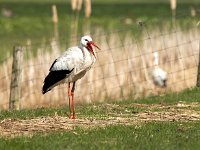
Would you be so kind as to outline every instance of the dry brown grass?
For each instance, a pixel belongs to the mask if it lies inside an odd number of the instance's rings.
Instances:
[[[90,103],[95,101],[102,102],[108,99],[110,100],[115,99],[126,98],[131,95],[134,98],[172,91],[180,91],[194,86],[196,82],[197,68],[199,48],[199,31],[195,28],[187,31],[173,32],[164,29],[162,35],[160,35],[160,31],[156,30],[149,32],[150,38],[148,36],[145,31],[143,33],[142,40],[136,39],[132,34],[127,32],[126,36],[122,39],[120,33],[107,34],[99,36],[95,36],[104,31],[98,29],[94,35],[94,40],[98,43],[102,50],[97,52],[98,58],[94,66],[83,79],[79,80],[76,87],[75,98],[76,103]],[[44,95],[42,95],[41,90],[45,76],[48,74],[48,70],[52,62],[61,54],[59,45],[53,40],[50,45],[38,46],[38,53],[36,57],[31,56],[30,50],[25,52],[25,57],[30,59],[25,59],[23,66],[22,79],[22,89],[21,108],[29,108],[46,106],[59,106],[67,103],[67,90],[66,85],[61,85]],[[168,72],[168,87],[165,89],[155,89],[151,79],[150,73],[153,67],[152,55],[154,51],[159,51],[160,67]],[[1,109],[8,109],[11,64],[12,60],[8,60],[1,65],[0,72],[0,77],[4,77],[0,81],[0,89],[1,93],[0,100],[0,105]]]
[[[128,111],[124,111],[124,112],[119,114],[115,114],[109,113],[109,117],[98,118],[92,117],[82,116],[82,118],[73,120],[67,117],[59,116],[56,113],[55,116],[47,116],[39,117],[28,119],[13,119],[7,118],[1,121],[0,122],[0,137],[5,137],[12,138],[18,136],[31,136],[37,133],[41,133],[45,134],[50,133],[54,131],[72,131],[75,135],[76,133],[74,130],[78,127],[84,129],[98,127],[105,127],[111,125],[140,125],[145,122],[160,121],[164,122],[175,121],[179,121],[186,122],[200,120],[200,112],[196,110],[193,110],[193,108],[197,108],[200,106],[199,103],[178,103],[175,105],[171,105],[153,104],[149,105],[143,104],[136,104],[134,103],[128,106],[133,108],[138,106],[145,109],[141,112],[134,114]],[[109,108],[112,108],[125,109],[119,105],[115,105],[109,104]],[[156,112],[155,108],[160,110]]]

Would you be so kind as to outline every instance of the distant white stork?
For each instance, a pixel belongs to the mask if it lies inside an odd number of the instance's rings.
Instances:
[[[160,87],[166,87],[167,85],[167,72],[166,72],[162,69],[159,67],[159,59],[158,52],[154,52],[154,67],[152,71],[152,77],[154,84]]]
[[[49,70],[50,71],[48,75],[46,76],[42,90],[43,95],[44,94],[49,91],[56,86],[63,83],[68,83],[68,91],[69,105],[70,113],[69,118],[71,119],[75,119],[75,111],[74,98],[75,84],[78,79],[82,78],[95,62],[96,60],[96,56],[95,51],[94,51],[92,46],[94,46],[99,49],[101,49],[93,42],[91,37],[87,35],[82,37],[79,46],[69,48],[68,50],[64,52],[64,54],[59,57],[54,61]],[[70,89],[70,83],[73,83],[72,89]]]

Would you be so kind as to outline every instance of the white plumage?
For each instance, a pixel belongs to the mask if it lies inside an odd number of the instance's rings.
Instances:
[[[60,84],[64,83],[68,83],[68,92],[69,100],[70,114],[70,118],[75,118],[74,106],[73,97],[74,97],[75,83],[78,79],[82,78],[95,62],[96,60],[96,55],[94,51],[92,46],[99,48],[92,40],[93,39],[89,36],[84,36],[81,38],[80,45],[78,46],[69,48],[68,50],[64,52],[64,54],[59,57],[54,61],[49,70],[50,71],[46,78],[45,77],[43,88],[42,90],[43,94],[44,94],[49,91],[54,87]],[[73,83],[73,86],[70,92],[70,83]],[[71,102],[70,96],[72,96],[72,104]],[[71,106],[72,105],[73,109],[72,111]],[[73,111],[73,117],[71,114]]]
[[[154,84],[160,87],[166,87],[167,85],[167,72],[166,72],[161,68],[159,66],[159,59],[158,52],[154,52],[154,67],[152,71],[152,76]]]

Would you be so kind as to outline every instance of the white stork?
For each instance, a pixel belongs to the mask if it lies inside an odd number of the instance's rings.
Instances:
[[[159,67],[159,59],[158,52],[154,52],[154,67],[152,71],[152,77],[154,84],[160,87],[166,87],[167,85],[167,72],[166,72],[162,69]]]
[[[54,61],[49,70],[50,71],[48,75],[46,76],[42,90],[43,95],[44,94],[49,91],[56,86],[63,83],[68,83],[68,91],[69,105],[70,113],[69,118],[71,119],[75,119],[75,111],[74,98],[75,84],[78,79],[82,78],[95,62],[96,60],[96,55],[94,51],[92,46],[94,46],[99,49],[101,49],[93,42],[91,37],[87,35],[82,37],[79,46],[69,48],[68,50],[64,52],[64,54],[59,57]],[[70,83],[73,83],[72,89],[70,89]]]

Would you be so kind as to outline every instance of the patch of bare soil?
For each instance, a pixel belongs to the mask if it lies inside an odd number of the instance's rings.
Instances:
[[[135,106],[148,107],[148,111],[141,112],[134,114],[129,114],[111,115],[107,118],[98,119],[92,118],[85,118],[72,120],[67,117],[57,116],[57,115],[49,117],[49,116],[33,118],[31,119],[5,119],[0,122],[0,136],[5,137],[13,137],[22,135],[27,136],[31,136],[35,133],[47,133],[60,130],[73,131],[75,127],[87,128],[96,127],[104,127],[108,125],[114,125],[118,124],[129,125],[137,124],[142,122],[151,121],[191,121],[200,120],[200,111],[196,111],[190,108],[199,107],[199,104],[193,103],[189,104],[179,103],[176,105],[163,105],[159,104],[151,105],[138,104],[134,104]],[[153,109],[161,109],[157,111]]]
[[[103,127],[107,125],[118,124],[132,124],[135,122],[134,119],[122,118],[108,118],[103,120],[87,119],[79,119],[71,120],[73,119],[68,119],[68,117],[57,116],[53,116],[49,117],[50,116],[46,116],[44,117],[39,117],[31,119],[24,120],[18,119],[5,119],[0,122],[0,135],[4,137],[13,137],[22,135],[31,136],[35,133],[48,133],[54,131],[62,130],[66,130],[68,131],[72,130],[76,127],[88,128],[93,127]]]

